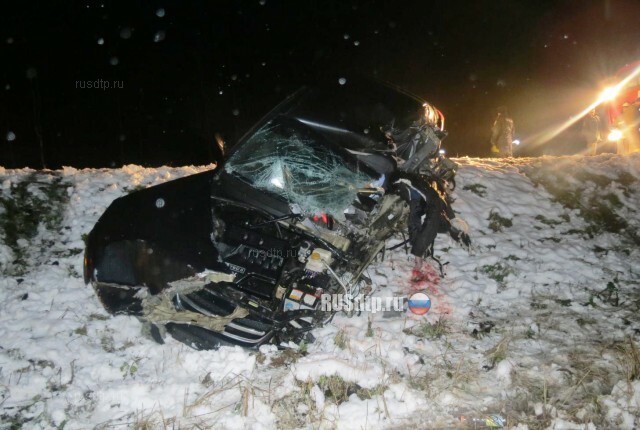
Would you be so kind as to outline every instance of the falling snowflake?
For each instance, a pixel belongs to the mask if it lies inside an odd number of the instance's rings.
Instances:
[[[121,29],[119,34],[122,39],[127,40],[131,38],[132,34],[132,29],[129,27],[125,27]]]
[[[163,30],[159,30],[161,31],[156,32],[153,39],[156,43],[160,42],[165,39],[165,33]]]
[[[10,142],[15,140],[16,138],[16,136],[14,132],[10,131],[6,133],[6,140]]]
[[[102,37],[98,39],[97,42],[98,45],[103,45],[104,43],[104,37],[103,39]]]
[[[342,77],[338,79],[338,81],[340,85],[345,85],[347,81],[346,78]]]
[[[158,9],[157,9],[155,14],[156,14],[157,17],[161,18],[165,16],[165,10],[164,8],[160,8]]]

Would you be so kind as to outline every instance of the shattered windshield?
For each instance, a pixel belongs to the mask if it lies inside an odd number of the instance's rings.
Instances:
[[[365,187],[377,178],[334,148],[321,141],[322,137],[300,122],[283,117],[279,117],[267,123],[253,135],[230,157],[225,168],[227,172],[239,175],[257,188],[275,193],[283,197],[291,204],[296,204],[304,215],[327,213],[340,217],[356,197],[358,189]]]

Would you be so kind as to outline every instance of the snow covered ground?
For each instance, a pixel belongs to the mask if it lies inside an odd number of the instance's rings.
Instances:
[[[215,351],[196,351],[171,339],[160,346],[141,333],[142,325],[136,318],[106,314],[90,287],[81,280],[83,238],[113,199],[128,192],[213,167],[95,169],[50,171],[0,170],[0,428],[367,428],[459,428],[461,419],[500,414],[516,429],[630,429],[640,427],[640,289],[640,216],[640,154],[629,156],[568,157],[531,159],[461,159],[454,208],[468,224],[474,245],[470,254],[445,237],[437,238],[437,254],[446,265],[443,280],[432,267],[424,267],[425,280],[412,280],[412,259],[400,248],[369,268],[378,296],[405,296],[424,290],[433,300],[428,315],[378,313],[336,317],[330,325],[313,331],[317,342],[281,351],[270,345],[257,352],[228,347]]]

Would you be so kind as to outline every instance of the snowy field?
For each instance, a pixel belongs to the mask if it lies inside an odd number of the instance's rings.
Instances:
[[[137,318],[107,315],[91,289],[82,282],[83,238],[113,199],[134,190],[198,172],[213,166],[148,169],[130,165],[120,169],[0,170],[0,428],[114,429],[293,428],[411,428],[454,429],[465,425],[459,419],[501,414],[512,429],[631,429],[640,427],[640,250],[640,154],[624,157],[611,155],[529,159],[461,159],[454,208],[467,223],[475,246],[469,253],[444,236],[437,238],[436,254],[446,265],[442,280],[432,268],[425,266],[425,280],[412,280],[412,259],[400,248],[369,268],[378,296],[408,295],[425,290],[433,302],[428,315],[370,313],[350,318],[339,316],[329,325],[314,331],[316,342],[282,351],[271,345],[254,352],[231,347],[199,352],[171,339],[159,346],[143,334]]]

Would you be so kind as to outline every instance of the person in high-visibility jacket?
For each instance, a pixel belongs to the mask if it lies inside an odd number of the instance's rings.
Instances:
[[[497,117],[492,127],[491,144],[491,148],[492,155],[503,157],[512,157],[512,148],[513,138],[515,131],[514,123],[513,119],[509,116],[507,108],[504,105],[498,108]]]

